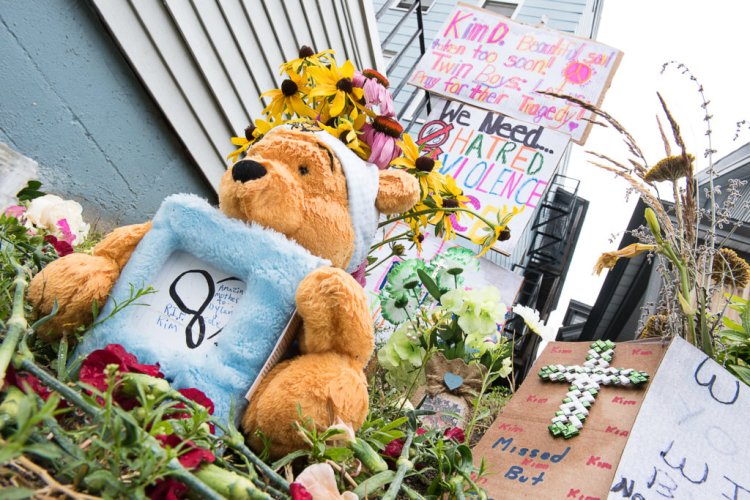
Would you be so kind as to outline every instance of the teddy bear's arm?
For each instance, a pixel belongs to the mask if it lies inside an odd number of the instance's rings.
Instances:
[[[125,226],[115,229],[104,239],[95,246],[92,252],[93,255],[107,258],[113,260],[121,271],[128,261],[133,251],[144,236],[152,228],[152,222]]]
[[[91,255],[80,253],[74,253],[51,262],[31,280],[28,291],[28,301],[40,315],[48,315],[53,309],[56,301],[58,305],[58,312],[51,320],[39,327],[37,334],[46,339],[55,339],[75,331],[80,326],[89,324],[93,321],[92,305],[95,300],[101,307],[106,300],[123,267],[127,262],[136,246],[151,227],[151,222],[121,227],[111,233],[95,247]]]
[[[331,267],[323,267],[314,271],[304,278],[298,287],[296,297],[298,311],[303,321],[303,330],[300,336],[300,349],[303,354],[333,352],[347,356],[356,364],[364,368],[372,353],[373,347],[373,326],[364,290],[351,275],[340,269]]]

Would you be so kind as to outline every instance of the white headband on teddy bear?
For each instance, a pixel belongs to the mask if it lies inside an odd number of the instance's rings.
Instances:
[[[346,180],[348,195],[348,207],[355,235],[355,249],[345,271],[352,273],[358,269],[367,257],[376,231],[379,216],[375,204],[379,186],[379,171],[376,165],[365,161],[348,148],[343,142],[325,131],[304,129],[313,133],[333,151],[342,166]],[[269,135],[281,127],[276,127],[265,135]],[[295,129],[287,125],[282,127],[288,129]]]

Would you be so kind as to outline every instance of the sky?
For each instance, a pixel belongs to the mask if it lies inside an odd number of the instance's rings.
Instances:
[[[750,130],[746,124],[735,142],[736,122],[746,119],[750,125],[750,99],[745,90],[750,84],[750,67],[747,63],[746,50],[750,0],[606,0],[597,37],[598,41],[622,50],[624,57],[601,107],[619,121],[634,137],[651,165],[664,156],[664,148],[654,117],[662,111],[655,93],[660,92],[679,124],[688,149],[696,156],[696,169],[701,170],[708,164],[703,154],[708,146],[704,116],[696,84],[673,67],[660,74],[663,63],[674,60],[685,64],[702,84],[709,102],[713,147],[717,152],[714,162],[750,140]],[[560,326],[570,298],[593,306],[607,272],[599,277],[592,275],[592,269],[601,252],[617,249],[637,199],[632,195],[626,200],[626,182],[588,163],[591,157],[583,151],[591,150],[606,154],[619,161],[628,159],[621,138],[614,130],[595,127],[585,146],[574,145],[567,175],[581,180],[578,194],[589,201],[589,208],[557,309],[550,318],[549,325]],[[662,113],[662,123],[667,126]]]

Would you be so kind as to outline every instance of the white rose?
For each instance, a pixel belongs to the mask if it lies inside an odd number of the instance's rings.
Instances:
[[[87,236],[90,228],[89,224],[84,223],[82,217],[82,208],[80,204],[72,200],[64,200],[58,196],[48,194],[32,200],[25,214],[26,219],[38,227],[46,229],[52,234],[58,237],[63,236],[61,231],[57,224],[59,220],[66,219],[71,231],[76,237],[74,241],[77,244],[81,243]]]

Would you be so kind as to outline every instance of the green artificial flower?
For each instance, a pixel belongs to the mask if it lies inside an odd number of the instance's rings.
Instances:
[[[479,261],[475,257],[472,251],[462,247],[452,247],[437,256],[431,260],[430,264],[435,267],[437,272],[434,278],[437,285],[443,293],[462,285],[464,279],[462,274],[466,271],[475,271],[479,270]]]
[[[389,370],[397,369],[409,365],[416,368],[421,366],[425,351],[419,344],[417,337],[411,324],[406,323],[399,326],[393,333],[382,348],[378,352],[378,360],[383,367]]]
[[[440,299],[441,303],[444,308],[452,313],[456,314],[460,314],[462,310],[464,301],[464,289],[453,289],[443,294]]]
[[[499,290],[494,287],[490,286],[477,290],[469,290],[464,292],[463,299],[463,303],[460,312],[456,313],[459,317],[458,324],[467,335],[476,334],[488,335],[497,331],[497,324],[502,322],[507,312],[507,306],[501,302],[501,298]]]
[[[420,304],[417,298],[423,295],[421,281],[418,274],[418,270],[423,270],[429,274],[432,269],[420,259],[408,259],[395,265],[388,275],[386,285],[380,295],[380,299],[383,317],[391,323],[397,325],[406,321],[415,314]]]

